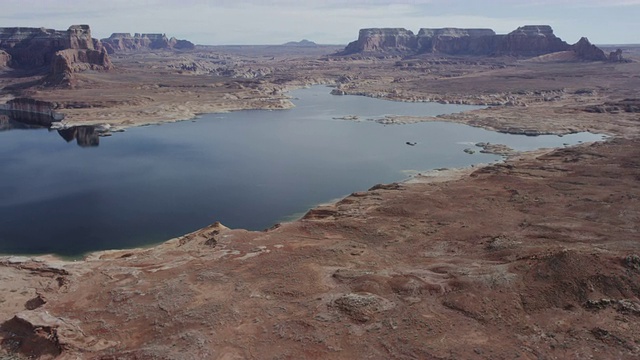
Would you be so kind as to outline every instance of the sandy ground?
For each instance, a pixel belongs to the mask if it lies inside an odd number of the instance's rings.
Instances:
[[[195,70],[175,69],[175,59],[141,53],[114,59],[117,72],[81,74],[77,89],[22,89],[22,93],[58,103],[70,123],[108,123],[122,127],[173,120],[217,107],[217,111],[247,108],[286,107],[285,89],[317,83],[335,84],[342,92],[402,100],[432,100],[490,105],[487,109],[438,118],[510,132],[559,133],[587,130],[615,135],[605,142],[515,156],[504,163],[479,168],[429,172],[402,184],[381,184],[309,211],[302,220],[278,225],[266,232],[253,232],[214,225],[148,249],[119,250],[92,254],[85,261],[65,262],[51,258],[0,257],[0,337],[3,351],[12,356],[46,359],[283,359],[306,358],[329,359],[373,358],[378,359],[633,359],[640,356],[640,248],[638,229],[640,211],[639,114],[611,105],[600,113],[588,110],[634,97],[640,85],[639,63],[619,64],[585,63],[572,64],[506,59],[337,59],[314,56],[260,57],[241,49],[226,55],[219,49],[208,49],[182,61]],[[19,87],[30,78],[2,77],[2,83]],[[199,74],[223,57],[226,69]],[[260,70],[262,75],[254,79],[229,78],[221,75],[250,76]],[[404,118],[397,122],[435,120]]]

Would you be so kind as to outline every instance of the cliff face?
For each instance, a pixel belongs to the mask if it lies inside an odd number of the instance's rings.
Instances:
[[[67,49],[56,52],[49,74],[46,82],[54,84],[62,82],[72,84],[72,74],[78,72],[89,70],[103,70],[112,68],[111,62],[106,50],[89,50]]]
[[[596,61],[606,61],[610,59],[604,52],[604,51],[594,45],[592,45],[586,37],[582,37],[577,43],[571,46],[571,49],[582,59]]]
[[[360,29],[358,40],[348,44],[344,52],[348,54],[362,52],[391,51],[401,52],[410,51],[416,48],[417,42],[416,36],[410,31],[403,28],[385,28],[381,29],[371,28],[369,29]]]
[[[12,67],[20,69],[34,69],[43,68],[48,72],[47,83],[52,83],[51,79],[59,80],[63,77],[68,77],[72,73],[89,69],[100,70],[110,69],[112,65],[107,53],[100,41],[91,37],[90,27],[86,25],[74,25],[65,31],[60,31],[42,28],[0,28],[0,50],[8,55],[0,54],[0,67],[3,62]]]
[[[51,64],[56,56],[56,52],[67,49],[82,50],[103,51],[100,41],[91,38],[91,32],[88,25],[75,25],[64,31],[60,31],[42,28],[0,28],[0,49],[8,53],[11,57],[10,66],[17,68],[31,68],[47,66]],[[110,67],[105,63],[97,63],[91,65],[96,65]]]
[[[484,54],[487,48],[491,47],[491,42],[496,33],[490,29],[468,29],[452,28],[432,29],[422,28],[417,35],[417,47],[416,51],[420,53],[428,53],[439,52],[449,54]]]
[[[8,66],[11,60],[11,56],[5,51],[4,50],[0,50],[0,67],[4,67]]]
[[[492,29],[476,29],[446,28],[436,29],[422,28],[416,36],[410,31],[401,28],[393,29],[361,29],[357,40],[349,44],[340,55],[346,55],[358,53],[397,53],[409,55],[424,53],[437,53],[457,55],[503,56],[532,57],[555,52],[571,50],[575,51],[579,58],[586,60],[608,60],[601,50],[587,42],[588,44],[581,43],[571,46],[555,35],[552,28],[547,25],[528,25],[520,27],[508,34],[497,35]]]
[[[12,56],[10,66],[18,68],[28,68],[41,67],[51,63],[55,52],[65,48],[65,33],[49,29],[39,28],[0,28],[0,48]]]
[[[519,28],[506,35],[498,35],[498,40],[492,54],[493,55],[537,56],[555,52],[568,50],[571,47],[566,42],[555,36],[551,27],[547,25],[528,25]]]
[[[165,34],[141,34],[137,33],[133,36],[129,33],[114,33],[108,38],[101,40],[107,50],[110,54],[119,51],[131,51],[167,49],[189,50],[195,48],[195,45],[189,41],[185,40],[179,40],[174,37],[168,39]]]

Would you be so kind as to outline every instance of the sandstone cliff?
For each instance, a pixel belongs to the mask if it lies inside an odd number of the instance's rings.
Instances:
[[[417,35],[417,47],[416,51],[420,53],[432,53],[437,52],[449,54],[486,54],[487,48],[491,47],[491,42],[496,33],[490,29],[468,29],[452,28],[432,29],[422,28]]]
[[[35,70],[42,69],[47,75],[45,79],[45,84],[57,84],[64,79],[69,80],[72,73],[89,69],[98,70],[109,70],[112,65],[107,53],[100,41],[91,37],[90,27],[86,25],[74,25],[65,31],[60,31],[42,28],[0,28],[0,66],[4,63],[14,68]]]
[[[56,52],[67,49],[103,51],[100,41],[91,38],[91,33],[89,25],[74,25],[65,31],[60,31],[51,29],[39,28],[0,28],[0,49],[8,53],[11,57],[10,66],[17,68],[30,68],[47,66],[51,64],[55,58]],[[103,63],[94,65],[108,65]]]
[[[573,50],[579,59],[596,61],[608,59],[602,51],[589,43],[582,40],[575,45],[571,46],[555,35],[552,28],[547,25],[529,25],[520,27],[508,34],[497,35],[492,29],[478,29],[446,28],[436,29],[422,28],[415,36],[411,31],[401,28],[373,29],[361,29],[357,40],[349,44],[339,55],[346,55],[360,53],[383,53],[409,55],[425,53],[438,53],[454,55],[503,56],[532,57],[556,52]]]
[[[404,52],[415,50],[417,44],[415,35],[410,31],[403,28],[385,28],[381,29],[372,28],[368,29],[361,29],[359,33],[359,39],[347,45],[344,51],[345,54],[349,54],[361,52],[391,51]]]
[[[175,37],[167,38],[165,34],[143,34],[137,33],[133,36],[129,33],[114,33],[108,38],[101,40],[105,47],[108,53],[112,54],[117,51],[132,51],[165,49],[190,50],[196,47],[195,45],[189,41],[176,39]]]
[[[547,25],[528,25],[519,28],[506,35],[497,35],[497,39],[496,47],[489,55],[503,55],[524,56],[528,57],[535,56],[561,51],[567,51],[571,46],[559,38],[555,36],[551,27]]]

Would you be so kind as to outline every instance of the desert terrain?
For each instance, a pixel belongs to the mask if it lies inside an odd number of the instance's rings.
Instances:
[[[484,105],[484,109],[433,118],[397,117],[379,120],[399,124],[420,121],[451,121],[516,134],[564,134],[583,131],[612,135],[609,141],[512,155],[503,163],[478,168],[438,170],[418,175],[404,183],[378,184],[331,204],[312,209],[302,218],[258,233],[216,224],[150,248],[117,250],[91,254],[81,261],[68,262],[52,257],[0,256],[0,334],[2,357],[9,359],[354,359],[632,359],[640,356],[640,162],[640,99],[640,56],[628,51],[629,62],[581,61],[562,53],[530,57],[426,54],[334,55],[343,47],[197,47],[189,51],[159,50],[113,53],[111,70],[91,69],[76,73],[65,86],[41,84],[41,73],[8,69],[0,73],[1,98],[27,97],[49,102],[64,115],[63,126],[107,124],[113,129],[189,119],[201,113],[251,109],[286,109],[292,106],[286,90],[316,84],[332,85],[336,94],[369,96],[396,101],[430,101]]]

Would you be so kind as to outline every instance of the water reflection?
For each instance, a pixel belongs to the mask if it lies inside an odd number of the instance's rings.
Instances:
[[[57,130],[57,133],[67,142],[72,142],[74,139],[79,147],[95,147],[99,146],[99,140],[100,134],[94,126],[75,126]],[[48,126],[41,125],[36,121],[32,120],[38,117],[30,112],[28,117],[10,117],[6,115],[0,115],[0,131],[19,130],[44,129],[48,129],[52,131]]]
[[[28,123],[17,121],[5,115],[0,115],[0,131],[6,131],[16,129],[22,130],[31,129],[40,129],[45,127],[38,125],[33,125]]]
[[[95,147],[99,146],[99,135],[95,127],[91,126],[77,126],[58,130],[58,134],[69,143],[75,139],[78,145],[82,147]]]

